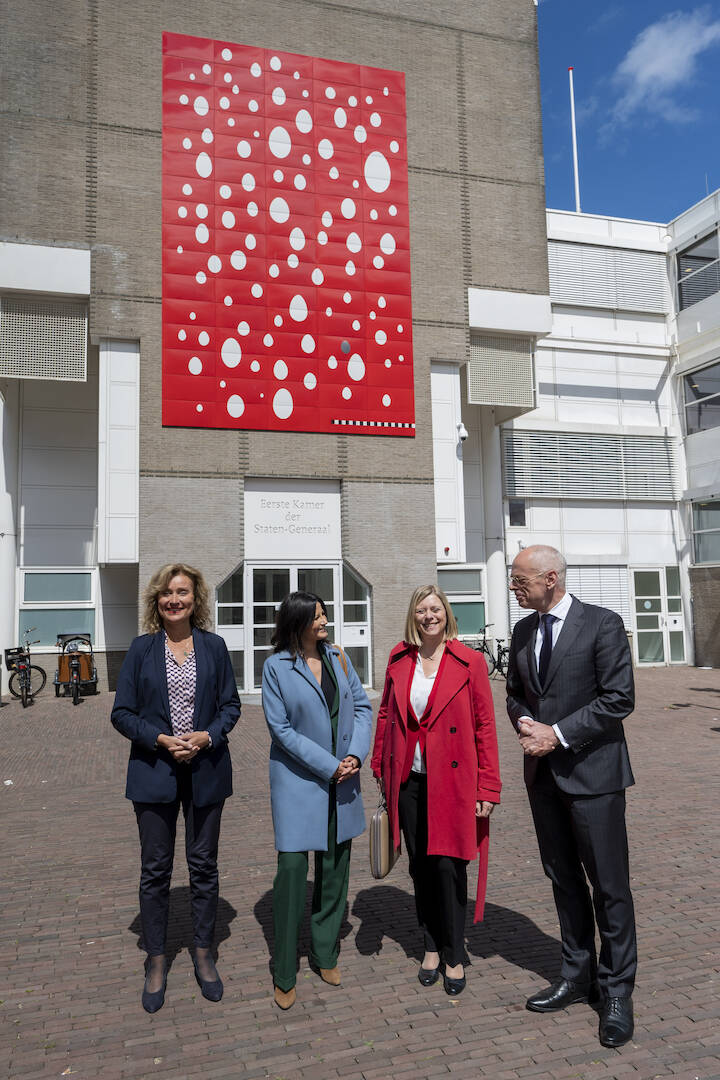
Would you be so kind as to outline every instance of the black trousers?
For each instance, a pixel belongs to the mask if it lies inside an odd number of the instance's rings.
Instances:
[[[467,903],[467,861],[449,856],[427,854],[428,838],[427,775],[411,772],[407,782],[401,786],[399,797],[399,818],[409,859],[409,867],[414,886],[418,923],[424,934],[424,947],[427,952],[438,952],[448,967],[454,967],[465,962],[464,926]]]
[[[173,866],[177,819],[181,805],[185,822],[185,843],[190,882],[192,916],[195,947],[210,948],[213,942],[219,892],[217,861],[221,817],[224,801],[199,808],[192,801],[190,768],[178,767],[178,798],[172,803],[133,803],[138,824],[141,848],[141,872],[139,898],[144,947],[150,956],[165,954],[169,906],[169,892]]]
[[[614,996],[630,995],[633,989],[637,964],[637,949],[633,902],[630,890],[628,848],[625,818],[625,792],[621,791],[592,796],[571,796],[559,790],[546,762],[540,761],[534,782],[528,791],[544,871],[551,880],[560,924],[562,944],[561,977],[580,982],[597,981],[602,992]],[[599,932],[601,953],[596,958],[595,921]]]

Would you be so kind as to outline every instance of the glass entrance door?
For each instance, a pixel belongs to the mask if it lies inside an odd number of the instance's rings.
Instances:
[[[680,575],[678,566],[670,566],[659,569],[633,569],[633,581],[635,601],[636,639],[636,659],[639,664],[658,665],[678,663],[685,663],[685,637],[680,586]]]

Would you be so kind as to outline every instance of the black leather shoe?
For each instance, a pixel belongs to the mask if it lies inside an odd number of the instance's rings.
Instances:
[[[462,993],[466,985],[466,977],[464,976],[459,979],[450,978],[445,973],[443,976],[443,982],[445,993],[450,996],[457,996]]]
[[[427,969],[421,966],[418,972],[418,979],[421,985],[425,987],[429,987],[435,984],[439,978],[439,972],[438,968],[432,969]]]
[[[594,984],[578,983],[564,979],[560,979],[527,999],[526,1008],[531,1011],[540,1012],[552,1012],[561,1010],[572,1004],[579,1002],[591,1002],[597,999],[597,991]]]
[[[193,959],[196,980],[201,990],[202,996],[210,1001],[217,1002],[221,1000],[224,989],[222,981],[219,977],[215,980],[210,981],[202,979],[198,970],[197,963]]]
[[[162,1007],[164,1003],[167,980],[167,965],[164,965],[162,986],[158,991],[150,992],[146,990],[149,966],[149,960],[145,960],[145,966],[146,978],[141,999],[144,1010],[149,1013],[155,1013]]]
[[[627,996],[607,997],[603,1005],[600,1017],[599,1030],[599,1041],[603,1046],[612,1048],[622,1046],[632,1038],[634,1030],[633,1008],[631,998]]]

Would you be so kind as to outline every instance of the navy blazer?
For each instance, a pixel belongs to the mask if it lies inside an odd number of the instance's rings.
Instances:
[[[192,632],[196,663],[196,682],[193,730],[209,732],[213,747],[199,752],[189,764],[176,763],[171,754],[161,747],[154,749],[159,734],[172,735],[164,647],[164,632],[142,635],[133,640],[120,670],[111,720],[114,727],[132,742],[127,774],[126,797],[137,802],[170,803],[177,798],[177,769],[191,769],[193,801],[196,806],[205,806],[222,801],[232,794],[231,763],[227,737],[237,721],[241,708],[229,654],[224,640],[215,634],[194,627]]]

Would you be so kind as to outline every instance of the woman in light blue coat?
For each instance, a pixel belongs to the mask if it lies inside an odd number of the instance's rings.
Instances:
[[[284,1010],[294,1005],[298,941],[304,908],[309,850],[316,852],[311,922],[311,964],[325,982],[336,987],[341,982],[338,967],[339,935],[347,897],[351,840],[366,828],[358,773],[369,749],[372,723],[371,705],[346,654],[327,642],[327,614],[323,601],[312,593],[296,592],[286,597],[279,609],[273,643],[275,651],[263,665],[262,704],[271,736],[270,767],[271,804],[278,862],[273,888],[275,1002]]]

